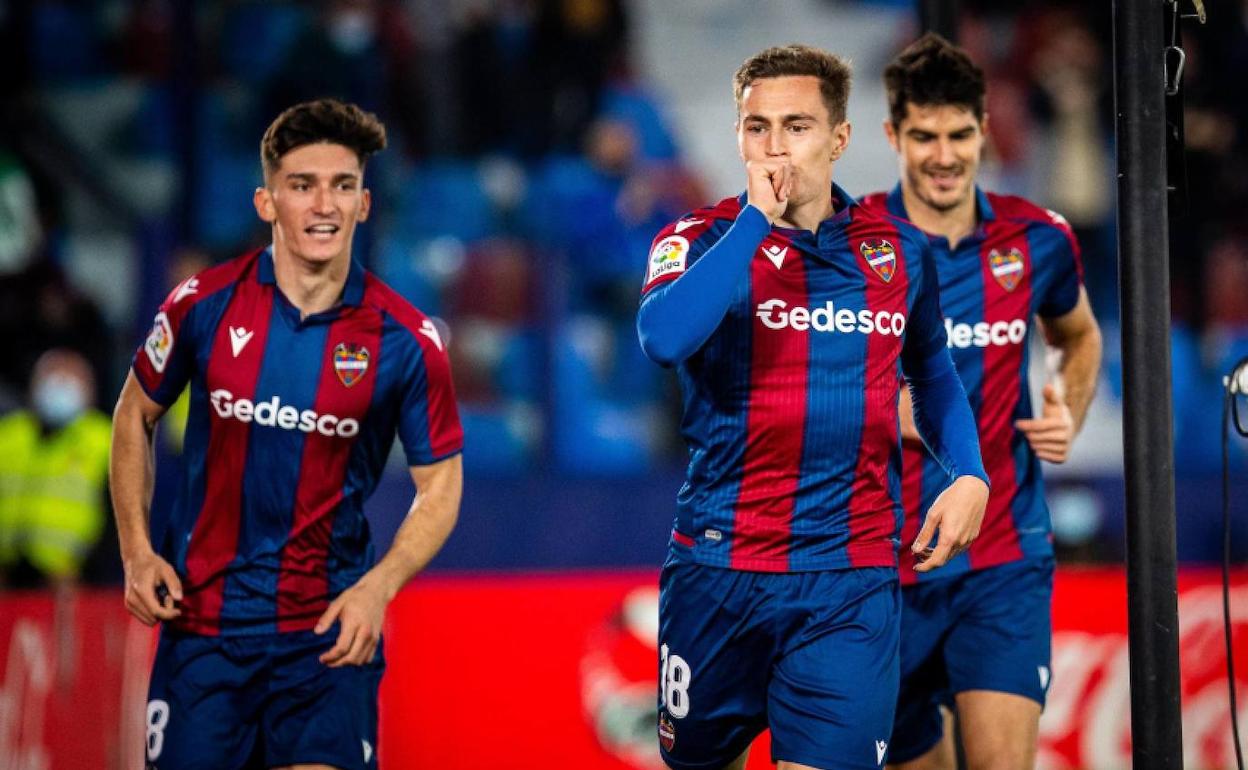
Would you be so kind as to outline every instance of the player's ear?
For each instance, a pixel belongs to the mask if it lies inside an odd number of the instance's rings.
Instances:
[[[362,197],[361,204],[357,218],[357,222],[362,222],[366,221],[371,209],[371,192],[367,187],[362,190]]]
[[[899,152],[898,136],[896,127],[893,123],[891,117],[884,119],[883,124],[884,132],[887,139],[894,152]]]
[[[852,132],[852,127],[849,121],[845,120],[838,124],[833,130],[833,148],[831,156],[832,161],[838,160],[846,150],[848,146]]]
[[[270,192],[267,187],[261,186],[254,191],[253,198],[253,204],[260,219],[266,222],[271,223],[275,222],[277,217],[276,209]]]

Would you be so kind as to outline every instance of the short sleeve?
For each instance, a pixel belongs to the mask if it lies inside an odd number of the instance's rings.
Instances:
[[[441,335],[431,320],[425,318],[416,339],[412,340],[398,419],[398,433],[410,466],[428,465],[462,452],[463,436],[449,361]]]
[[[177,286],[161,305],[145,339],[134,355],[132,366],[139,384],[150,398],[165,407],[172,405],[184,388],[191,377],[195,357],[194,312],[193,296],[196,292],[197,278],[190,278]]]
[[[1054,318],[1065,315],[1074,309],[1078,301],[1083,280],[1083,271],[1079,244],[1068,222],[1056,212],[1047,211],[1050,220],[1045,237],[1053,244],[1047,255],[1048,259],[1047,269],[1052,271],[1045,291],[1036,311],[1043,317]]]

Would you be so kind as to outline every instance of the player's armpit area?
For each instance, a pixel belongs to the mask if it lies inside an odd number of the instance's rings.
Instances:
[[[1086,290],[1081,287],[1078,301],[1070,312],[1055,318],[1040,317],[1039,322],[1047,344],[1059,354],[1050,364],[1060,385],[1059,391],[1073,418],[1076,434],[1082,426],[1095,391],[1103,354],[1103,342],[1099,326],[1092,312]]]
[[[114,410],[113,420],[115,425],[125,420],[140,418],[143,424],[150,434],[156,424],[168,408],[154,400],[143,390],[132,369],[128,374]]]

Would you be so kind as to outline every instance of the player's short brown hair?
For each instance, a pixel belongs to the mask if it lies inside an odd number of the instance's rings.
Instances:
[[[386,134],[384,126],[374,114],[361,109],[356,105],[327,98],[297,104],[287,109],[278,116],[267,129],[261,141],[261,160],[266,177],[277,169],[283,156],[293,150],[306,145],[320,143],[338,144],[353,150],[356,154],[362,167],[371,155],[386,147]]]
[[[822,98],[828,110],[831,123],[835,125],[845,120],[852,77],[851,66],[846,59],[824,50],[804,45],[793,44],[769,48],[752,56],[744,62],[736,72],[733,79],[734,97],[738,112],[741,107],[744,90],[759,79],[789,76],[813,76],[819,79]]]
[[[955,105],[970,109],[978,121],[983,120],[986,88],[984,73],[971,59],[964,50],[937,34],[929,32],[900,52],[885,68],[883,76],[889,108],[890,119],[894,127],[898,127],[907,114],[907,104],[922,106]]]

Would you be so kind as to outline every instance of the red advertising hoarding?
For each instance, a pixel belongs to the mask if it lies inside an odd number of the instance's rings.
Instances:
[[[388,669],[382,688],[381,764],[387,768],[546,768],[553,765],[620,770],[659,768],[654,730],[656,601],[654,573],[598,573],[537,576],[425,577],[398,596],[389,613],[386,644]],[[152,633],[126,617],[119,594],[93,591],[58,609],[50,595],[0,595],[0,770],[58,770],[141,767],[146,676],[152,649]],[[1041,727],[1040,769],[1130,767],[1129,704],[1124,575],[1118,570],[1063,569],[1058,571],[1054,609],[1055,636],[1052,687]],[[1209,769],[1233,766],[1223,644],[1220,588],[1217,572],[1184,572],[1179,580],[1185,766]],[[1234,578],[1237,661],[1248,652],[1248,571]],[[750,768],[769,767],[765,737],[752,754]],[[1248,693],[1248,672],[1240,672],[1239,693]]]

